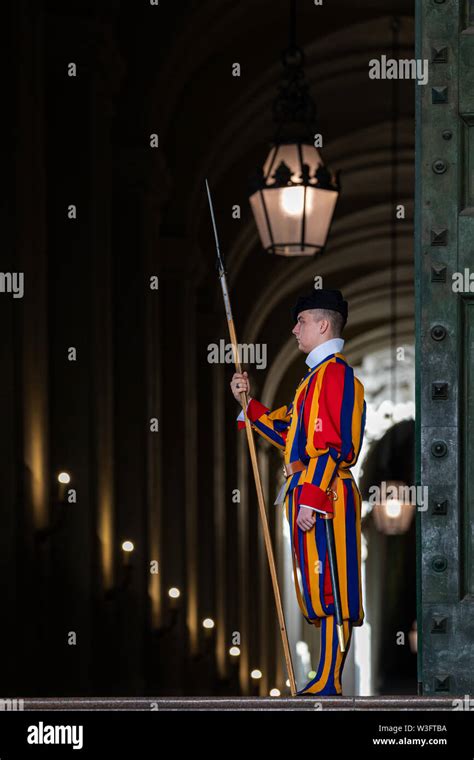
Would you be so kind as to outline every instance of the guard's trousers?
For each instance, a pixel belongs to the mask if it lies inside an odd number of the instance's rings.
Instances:
[[[321,625],[320,629],[321,635],[320,658],[315,677],[297,694],[301,695],[305,694],[324,695],[342,695],[342,677],[343,669],[350,646],[352,635],[352,625],[348,620],[343,620],[345,647],[344,654],[340,650],[335,619],[333,614],[321,619]]]

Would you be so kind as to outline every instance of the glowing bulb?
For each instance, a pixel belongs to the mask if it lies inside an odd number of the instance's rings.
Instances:
[[[58,476],[58,482],[65,484],[71,483],[70,482],[70,475],[66,472],[60,472]]]
[[[239,656],[240,654],[240,648],[236,646],[232,646],[229,650],[229,654],[232,656]]]
[[[315,678],[316,674],[316,672],[314,671],[310,671],[308,674],[308,678],[312,679]]]
[[[305,209],[305,187],[300,185],[287,187],[282,190],[280,198],[280,204],[282,209],[287,215],[297,217],[302,216]],[[313,210],[313,192],[306,192],[306,212],[308,213]]]
[[[254,669],[250,674],[252,678],[256,679],[260,679],[262,676],[262,672],[258,669]]]
[[[284,212],[291,216],[300,216],[303,214],[304,206],[304,188],[301,186],[290,187],[284,188],[281,194],[281,205]]]
[[[271,697],[277,697],[281,694],[279,689],[277,688],[272,688],[269,693]]]
[[[398,499],[387,499],[386,504],[386,512],[388,517],[393,518],[397,518],[401,513],[402,508],[401,503]]]
[[[286,686],[290,687],[290,681],[288,678],[285,683],[286,683]]]
[[[132,552],[134,549],[134,545],[132,541],[127,540],[122,543],[122,550],[126,552]]]
[[[173,587],[169,589],[168,594],[169,596],[173,598],[177,598],[180,596],[180,592],[178,588],[174,587]]]
[[[210,618],[207,618],[203,620],[202,624],[204,628],[210,629],[214,627],[215,625],[214,621]]]

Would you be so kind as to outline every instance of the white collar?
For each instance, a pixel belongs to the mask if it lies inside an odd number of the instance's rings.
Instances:
[[[310,351],[305,360],[307,365],[312,369],[319,364],[328,356],[335,353],[341,353],[345,342],[343,338],[335,338],[326,341]]]

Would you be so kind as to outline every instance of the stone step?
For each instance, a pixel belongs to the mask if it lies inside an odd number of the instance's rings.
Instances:
[[[455,695],[428,697],[398,695],[397,696],[361,697],[311,697],[307,696],[270,698],[266,697],[150,697],[145,698],[137,697],[37,698],[23,698],[24,710],[43,710],[56,711],[79,710],[99,711],[104,710],[115,711],[119,710],[146,711],[154,710],[177,711],[187,710],[218,711],[279,711],[283,710],[312,711],[317,709],[345,711],[361,710],[438,711],[453,711],[453,702],[458,699]]]

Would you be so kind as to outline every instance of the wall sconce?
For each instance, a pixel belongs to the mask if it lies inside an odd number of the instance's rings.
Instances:
[[[173,587],[168,590],[168,595],[170,599],[170,609],[175,609],[179,608],[180,604],[180,600],[181,592],[177,587]]]
[[[215,623],[213,619],[209,618],[205,618],[202,622],[202,625],[204,629],[206,638],[209,639],[213,637],[213,630],[215,627]]]
[[[169,603],[169,622],[165,625],[154,629],[153,633],[158,638],[171,631],[176,625],[181,604],[181,593],[179,588],[175,587],[171,587],[168,591]]]
[[[62,471],[57,475],[58,489],[58,501],[63,501],[65,497],[66,493],[66,487],[70,484],[71,480],[70,474],[66,471]]]
[[[66,490],[71,481],[71,477],[69,473],[65,471],[60,471],[56,478],[56,488],[55,486],[56,498],[52,501],[51,521],[48,525],[40,529],[35,532],[35,537],[38,542],[42,543],[60,530],[64,522],[66,505],[65,502]]]
[[[131,557],[134,550],[134,546],[133,542],[129,540],[123,541],[121,546],[122,552],[122,562],[121,573],[122,577],[120,583],[107,590],[105,593],[105,600],[110,601],[116,599],[119,595],[123,594],[129,587],[131,583],[133,570],[133,565],[131,561]]]
[[[417,621],[415,620],[412,625],[412,627],[408,634],[410,650],[413,654],[416,654],[418,650],[417,643]]]

